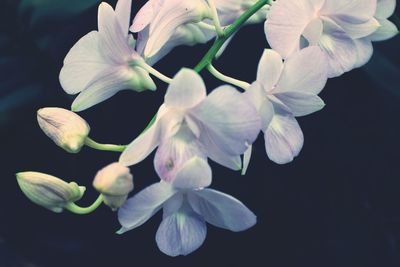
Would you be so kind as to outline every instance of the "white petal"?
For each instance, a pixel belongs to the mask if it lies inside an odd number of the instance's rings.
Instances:
[[[169,86],[167,92],[165,96],[165,105],[169,107],[174,107],[182,109],[194,107],[196,105],[206,98],[206,88],[204,83],[202,79],[199,74],[192,70],[188,69],[181,69],[175,76]]]
[[[353,39],[348,36],[337,24],[332,21],[324,20],[324,33],[321,38],[319,45],[325,52],[328,58],[328,78],[336,77],[341,75],[345,72],[352,70],[357,61],[357,49]]]
[[[121,25],[118,19],[114,10],[109,4],[103,2],[99,5],[98,18],[98,23],[100,42],[100,48],[103,55],[110,63],[119,64],[125,63],[132,58],[132,54],[136,52],[129,46],[127,34],[122,31]]]
[[[366,64],[371,58],[373,54],[373,47],[371,41],[367,38],[364,38],[360,39],[354,40],[355,43],[357,48],[357,54],[358,58],[356,64],[355,63],[355,68],[361,67],[362,66]]]
[[[70,50],[64,60],[64,65],[59,75],[60,82],[64,90],[69,94],[76,94],[83,90],[91,80],[110,66],[103,57],[99,50],[99,36],[97,31],[92,31],[80,39]]]
[[[201,0],[182,1],[180,0],[172,0],[164,2],[157,15],[150,24],[150,37],[147,43],[144,53],[146,57],[151,57],[159,51],[173,34],[177,27],[186,23],[197,22],[201,21],[206,14],[205,14],[208,10],[205,1]]]
[[[130,19],[132,4],[132,0],[118,0],[117,4],[116,5],[115,12],[116,16],[119,21],[121,28],[122,32],[128,35],[129,29]]]
[[[351,17],[360,21],[367,21],[373,17],[375,13],[377,5],[377,0],[326,0],[324,5],[321,11],[321,15],[342,15],[346,16]]]
[[[396,0],[378,0],[377,3],[377,7],[376,11],[375,16],[376,17],[380,19],[386,19],[390,17],[394,12],[396,7]]]
[[[284,68],[280,79],[275,90],[272,90],[273,94],[291,91],[312,93],[317,94],[323,89],[327,81],[327,58],[318,46],[312,46],[303,49],[289,57],[285,62]]]
[[[118,219],[123,228],[118,233],[122,233],[135,228],[143,224],[155,214],[169,198],[171,198],[176,192],[170,184],[165,182],[161,182],[152,185],[148,187],[141,191],[131,198],[127,200],[123,206],[118,210]]]
[[[141,161],[149,155],[158,145],[160,141],[160,126],[159,121],[167,111],[166,106],[161,106],[157,113],[156,118],[153,124],[146,130],[142,133],[132,142],[129,145],[121,155],[119,159],[120,163],[126,166],[130,166],[136,164]]]
[[[157,231],[156,236],[156,241],[159,248],[162,252],[170,256],[187,255],[199,248],[203,243],[206,237],[207,230],[205,222],[203,218],[189,209],[185,209],[175,213],[165,218],[164,218]]]
[[[386,19],[381,19],[380,21],[379,19],[380,26],[381,25],[372,35],[368,36],[369,39],[373,41],[384,41],[389,39],[392,38],[398,34],[399,34],[399,30],[398,30],[396,25],[390,21]]]
[[[264,90],[264,87],[257,81],[256,81],[251,84],[251,85],[243,94],[254,106],[257,110],[260,110],[261,106],[266,98],[267,96],[266,90]]]
[[[186,162],[178,172],[177,172],[175,180],[173,182],[173,187],[181,189],[197,189],[207,187],[211,184],[212,177],[212,173],[211,168],[207,162],[207,161],[203,159],[198,157],[194,157]]]
[[[317,19],[312,20],[306,27],[302,35],[305,37],[308,42],[308,44],[312,46],[318,44],[319,41],[321,37],[323,30],[323,24],[321,19],[319,18],[315,18]]]
[[[258,65],[257,77],[257,81],[262,85],[265,91],[269,91],[273,89],[277,83],[281,75],[283,69],[283,65],[282,58],[277,52],[271,49],[265,49],[261,58]]]
[[[305,92],[288,92],[284,93],[278,93],[273,95],[278,98],[283,104],[290,108],[290,110],[296,117],[300,116],[304,116],[313,113],[322,109],[325,105],[324,101],[321,98],[314,94]]]
[[[202,215],[207,222],[215,226],[236,232],[245,230],[255,225],[256,221],[256,217],[243,203],[231,196],[215,190],[209,189],[205,189],[203,190],[195,191],[188,194],[188,200],[194,211]]]
[[[225,85],[213,90],[211,94],[199,105],[192,110],[191,114],[199,120],[203,126],[201,137],[208,139],[221,150],[232,156],[243,154],[247,148],[247,144],[253,143],[257,136],[260,130],[260,118],[257,111],[251,103],[243,95],[230,86]]]
[[[315,14],[315,8],[307,1],[275,1],[267,15],[267,20],[265,24],[265,31],[268,42],[272,48],[280,53],[284,59],[286,58],[291,54],[299,49],[300,41],[300,37],[306,27],[313,18]]]
[[[247,171],[250,161],[252,152],[252,145],[250,145],[243,155],[243,165],[241,175],[245,175]]]
[[[184,203],[185,199],[183,193],[179,192],[178,192],[166,201],[163,205],[163,219],[178,211],[182,206]]]
[[[292,161],[299,153],[303,145],[304,139],[303,134],[296,120],[293,115],[282,110],[281,111],[279,107],[275,110],[276,114],[264,134],[265,144],[267,154],[270,159],[276,163],[280,164],[284,164]]]
[[[134,19],[131,27],[130,30],[131,31],[136,33],[141,31],[150,24],[153,19],[154,21],[154,19],[162,5],[164,1],[165,0],[150,0],[145,3],[145,4],[137,13]]]
[[[379,22],[375,18],[371,18],[371,19],[365,22],[360,22],[357,20],[351,17],[341,16],[333,16],[335,17],[331,17],[351,38],[356,39],[365,37],[371,34],[376,31],[379,27],[380,26]]]
[[[128,83],[131,74],[129,70],[124,69],[120,67],[114,67],[112,68],[108,68],[103,71],[97,75],[77,97],[72,104],[71,109],[76,112],[84,110],[93,106],[111,97],[121,90],[128,88]]]

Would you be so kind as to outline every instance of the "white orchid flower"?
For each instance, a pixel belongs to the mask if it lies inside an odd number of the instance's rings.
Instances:
[[[180,0],[149,0],[139,11],[134,19],[130,30],[138,34],[137,50],[146,60],[149,64],[153,64],[159,60],[172,50],[175,46],[186,45],[191,46],[197,44],[205,43],[216,37],[216,32],[214,28],[210,13],[210,7],[207,0],[198,0],[194,1]],[[250,7],[258,1],[254,0],[212,0],[215,4],[220,22],[223,27],[228,26]],[[264,6],[245,23],[248,24],[258,23],[265,20],[268,6]]]
[[[268,49],[265,50],[260,60],[258,68],[257,79],[245,93],[254,104],[258,110],[262,119],[262,129],[264,133],[265,146],[268,157],[273,161],[279,164],[284,164],[293,160],[299,153],[303,145],[304,138],[300,127],[295,117],[307,115],[317,111],[324,107],[324,102],[316,95],[322,90],[326,83],[327,79],[327,66],[325,55],[318,46],[306,48],[292,55],[283,63],[282,58],[276,51]],[[247,168],[249,158],[246,154],[244,161],[244,169]]]
[[[396,5],[396,0],[377,0],[377,8],[375,14],[375,19],[379,22],[380,26],[376,31],[366,37],[355,40],[358,50],[358,59],[355,67],[360,67],[364,65],[369,61],[373,54],[373,49],[372,42],[388,40],[398,34],[399,32],[395,24],[387,19],[394,13]]]
[[[329,65],[329,77],[336,77],[356,67],[362,52],[354,41],[357,39],[365,37],[376,31],[380,25],[378,21],[374,16],[377,5],[377,0],[303,0],[295,1],[279,0],[274,2],[267,16],[267,20],[265,24],[265,31],[268,41],[272,48],[280,53],[284,59],[303,47],[317,45],[322,48],[327,56]]]
[[[133,165],[143,160],[159,145],[154,161],[156,169],[162,179],[167,180],[171,179],[182,161],[193,156],[204,158],[208,157],[222,165],[238,171],[241,167],[240,156],[256,138],[260,129],[260,118],[254,106],[235,89],[227,85],[219,87],[206,96],[206,89],[203,81],[197,73],[188,69],[183,69],[175,76],[166,93],[164,104],[160,107],[155,123],[131,143],[121,155],[120,162],[127,166]]]
[[[206,222],[218,227],[236,232],[245,230],[253,226],[256,222],[256,216],[242,203],[233,197],[218,191],[206,188],[210,185],[212,177],[211,168],[204,159],[193,157],[180,168],[171,182],[162,181],[146,188],[125,202],[118,212],[118,219],[122,226],[120,233],[126,232],[142,225],[161,209],[163,209],[163,219],[156,233],[156,241],[159,248],[162,252],[170,256],[187,255],[200,247],[205,240],[207,231]]]
[[[145,62],[131,45],[132,37],[128,34],[131,8],[131,0],[119,0],[115,10],[108,4],[104,2],[100,4],[98,11],[98,31],[92,31],[83,37],[71,48],[64,61],[64,65],[60,73],[60,82],[64,90],[69,94],[75,94],[80,93],[71,106],[73,111],[80,111],[88,108],[111,97],[119,91],[126,89],[131,89],[137,91],[142,91],[146,89],[155,90],[156,86],[150,77],[147,71],[140,66]]]

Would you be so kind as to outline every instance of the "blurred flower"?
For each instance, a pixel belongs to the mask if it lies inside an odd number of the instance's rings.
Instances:
[[[148,187],[131,198],[119,209],[118,217],[122,227],[119,233],[123,233],[140,226],[148,220],[161,209],[163,209],[163,218],[156,235],[156,241],[160,250],[170,256],[187,255],[200,247],[206,238],[206,222],[218,227],[236,232],[245,230],[253,226],[256,222],[256,216],[240,201],[230,196],[215,190],[204,188],[209,186],[211,182],[211,168],[203,158],[194,157],[189,160],[178,170],[174,179],[170,182],[161,181]]]
[[[20,187],[23,192],[31,201],[52,211],[57,213],[62,212],[63,208],[69,204],[78,200],[82,197],[85,191],[85,187],[79,186],[74,182],[68,183],[56,177],[46,174],[38,172],[21,172],[16,174],[17,180]]]
[[[325,86],[327,79],[327,66],[325,56],[319,47],[313,47],[306,48],[292,55],[283,63],[282,58],[275,50],[266,49],[261,57],[258,68],[257,79],[244,94],[251,100],[259,112],[262,119],[262,128],[264,135],[266,152],[271,160],[279,164],[287,163],[291,161],[298,155],[302,148],[304,139],[302,131],[295,117],[307,115],[317,111],[324,107],[324,103],[317,95]],[[245,162],[245,167],[249,162]]]
[[[90,128],[86,121],[78,115],[71,111],[62,108],[52,107],[42,108],[37,111],[37,119],[40,127],[46,135],[52,139],[57,145],[61,147],[65,150],[71,153],[78,153],[81,149],[90,131]]]
[[[120,162],[127,166],[133,165],[143,160],[159,145],[155,158],[155,167],[161,179],[170,180],[180,163],[194,155],[203,158],[208,157],[224,166],[236,170],[241,169],[241,161],[240,156],[257,137],[260,127],[260,119],[257,111],[250,102],[231,86],[222,86],[214,90],[207,97],[204,83],[200,76],[192,70],[182,69],[174,78],[168,88],[163,105],[159,109],[155,122],[129,145],[120,157]]]
[[[133,37],[128,34],[131,8],[131,0],[119,0],[115,10],[108,4],[104,2],[100,4],[98,14],[98,31],[92,31],[83,37],[71,48],[64,61],[64,65],[60,73],[60,83],[65,91],[70,94],[75,94],[80,93],[71,106],[73,111],[80,111],[86,109],[113,96],[119,91],[125,89],[131,89],[139,92],[148,89],[155,90],[156,86],[150,77],[148,72],[143,69],[140,65],[145,64],[143,59],[135,50],[132,46],[134,42]]]
[[[265,24],[265,31],[270,47],[280,53],[282,57],[286,59],[293,53],[306,46],[312,46],[317,45],[322,48],[327,56],[329,67],[328,77],[336,77],[358,66],[368,52],[356,44],[355,40],[369,35],[378,29],[380,25],[377,19],[374,18],[377,0],[355,0],[351,1],[345,0],[306,0],[294,1],[279,0],[273,3]]]
[[[102,194],[103,196],[104,203],[109,206],[112,210],[116,210],[124,203],[127,198],[129,193],[133,190],[133,177],[128,168],[116,162],[109,165],[100,170],[96,175],[93,184],[94,188]]]

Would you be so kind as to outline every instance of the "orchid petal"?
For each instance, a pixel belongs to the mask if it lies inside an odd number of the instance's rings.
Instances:
[[[303,49],[297,53],[294,54],[285,61],[285,65],[279,82],[272,94],[292,91],[318,94],[323,89],[327,81],[327,68],[326,57],[319,47],[315,46],[311,46]]]
[[[162,252],[170,256],[187,255],[199,248],[203,243],[206,237],[207,229],[204,219],[189,208],[183,209],[165,218],[164,218],[157,231],[156,236],[156,241],[159,248]]]
[[[352,1],[346,0],[326,0],[324,5],[321,10],[321,15],[344,15],[351,16],[355,19],[362,21],[367,21],[373,17],[375,13],[377,6],[377,0],[350,0]]]
[[[173,79],[168,88],[167,92],[165,96],[165,105],[169,107],[174,107],[182,109],[194,107],[196,105],[206,98],[206,88],[204,83],[202,79],[199,74],[192,70],[188,69],[181,69],[176,75]]]
[[[119,21],[122,31],[124,34],[128,35],[129,29],[130,20],[132,5],[132,0],[118,0],[118,1],[116,5],[115,12],[116,16]]]
[[[98,20],[99,36],[100,40],[99,45],[100,45],[100,49],[104,57],[110,62],[116,64],[126,63],[127,61],[131,59],[133,53],[135,53],[133,49],[129,46],[127,34],[122,31],[121,25],[118,19],[114,10],[108,3],[102,2],[99,6],[98,16]]]
[[[350,16],[333,16],[335,17],[331,17],[351,38],[356,39],[365,37],[371,34],[377,30],[380,26],[379,22],[375,18],[371,18],[371,19],[365,22],[360,23],[358,20]]]
[[[314,16],[315,10],[308,1],[275,1],[267,15],[267,20],[265,24],[265,31],[268,42],[272,48],[278,52],[283,58],[287,58],[292,53],[299,50],[300,42],[300,38],[304,30]]]
[[[146,130],[142,133],[132,142],[128,146],[121,155],[119,159],[120,163],[126,166],[130,166],[136,164],[141,161],[149,155],[158,145],[160,141],[160,126],[159,121],[163,116],[167,110],[163,104],[158,111],[156,119],[152,125]]]
[[[356,68],[360,67],[366,64],[371,58],[373,54],[373,47],[371,41],[368,39],[370,38],[364,38],[360,39],[354,40],[355,43],[357,48],[357,57],[358,55],[357,61],[355,65],[355,69]]]
[[[170,0],[161,7],[156,16],[150,25],[150,37],[147,43],[144,53],[145,57],[151,57],[159,51],[165,44],[172,35],[176,29],[178,27],[183,24],[193,22],[200,22],[208,11],[208,7],[203,0],[194,0],[188,1],[174,0]]]
[[[314,94],[306,92],[287,92],[283,93],[277,93],[273,95],[278,98],[283,104],[289,107],[294,116],[298,117],[299,116],[304,116],[313,113],[322,109],[325,105],[324,101],[321,98]]]
[[[64,65],[59,75],[60,82],[64,90],[69,94],[75,94],[81,92],[88,84],[91,80],[110,66],[105,60],[99,50],[99,35],[97,31],[92,31],[80,39],[70,50],[64,60]]]
[[[308,42],[308,44],[312,46],[318,44],[319,41],[323,32],[323,24],[321,19],[319,18],[315,18],[317,19],[314,19],[307,25],[302,34],[306,39]]]
[[[169,198],[163,205],[163,219],[171,215],[176,212],[181,208],[184,203],[185,199],[183,194],[181,193],[176,193],[176,194]]]
[[[392,38],[398,34],[399,34],[399,31],[396,25],[390,21],[386,19],[380,19],[379,22],[381,26],[372,34],[369,36],[368,37],[370,40],[375,41],[384,41]]]
[[[203,126],[203,130],[201,134],[204,138],[211,139],[211,143],[215,144],[221,150],[233,156],[243,154],[247,148],[247,144],[251,144],[256,138],[260,130],[260,118],[254,106],[240,93],[230,86],[226,85],[213,90],[204,101],[193,109],[190,113],[199,120]]]
[[[271,49],[265,49],[261,58],[259,62],[257,74],[257,80],[263,87],[265,91],[271,91],[275,86],[277,84],[280,77],[283,69],[283,65],[282,58],[277,52]]]
[[[247,171],[250,161],[252,152],[252,145],[250,145],[243,155],[243,165],[241,175],[245,175]]]
[[[118,233],[122,233],[140,226],[153,216],[157,211],[161,209],[163,204],[177,192],[169,183],[161,182],[149,186],[143,190],[138,193],[134,196],[126,201],[124,205],[118,210],[118,219],[123,228]]]
[[[377,7],[375,15],[376,18],[382,19],[386,19],[390,17],[395,11],[396,5],[396,0],[378,0],[377,3]]]
[[[256,217],[254,213],[247,208],[242,202],[231,196],[215,190],[209,189],[202,189],[204,190],[195,191],[188,194],[188,199],[190,204],[195,212],[202,215],[207,222],[215,226],[236,232],[243,231],[255,225],[256,221]]]
[[[173,182],[173,187],[181,189],[197,189],[207,187],[211,184],[212,177],[212,173],[211,168],[207,162],[207,161],[199,157],[194,157],[186,162],[182,167],[182,168],[177,171],[175,180]]]
[[[165,0],[150,0],[145,3],[145,4],[137,13],[134,19],[131,27],[130,30],[131,31],[136,33],[141,31],[151,23],[154,19],[162,5],[164,1]]]
[[[267,154],[270,159],[276,163],[280,164],[284,164],[292,161],[299,153],[303,145],[304,139],[301,129],[293,115],[277,106],[274,105],[276,114],[272,120],[269,126],[266,130],[264,134],[265,144]]]

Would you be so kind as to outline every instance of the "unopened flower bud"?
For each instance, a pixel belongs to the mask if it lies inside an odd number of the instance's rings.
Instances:
[[[85,191],[85,187],[79,186],[74,182],[68,183],[56,177],[46,174],[38,172],[21,172],[16,174],[17,180],[20,187],[24,194],[33,202],[54,212],[62,212],[63,208],[70,203],[79,200],[83,195]]]
[[[84,144],[84,142],[89,133],[90,128],[86,121],[74,112],[61,108],[51,107],[46,108],[42,108],[37,111],[37,119],[40,127],[47,136],[49,137],[59,146],[71,153],[78,153]]]
[[[128,168],[117,162],[109,165],[100,170],[96,175],[93,184],[94,188],[98,191],[103,195],[104,203],[109,206],[112,210],[116,210],[123,205],[127,198],[129,193],[133,190],[133,177]]]

